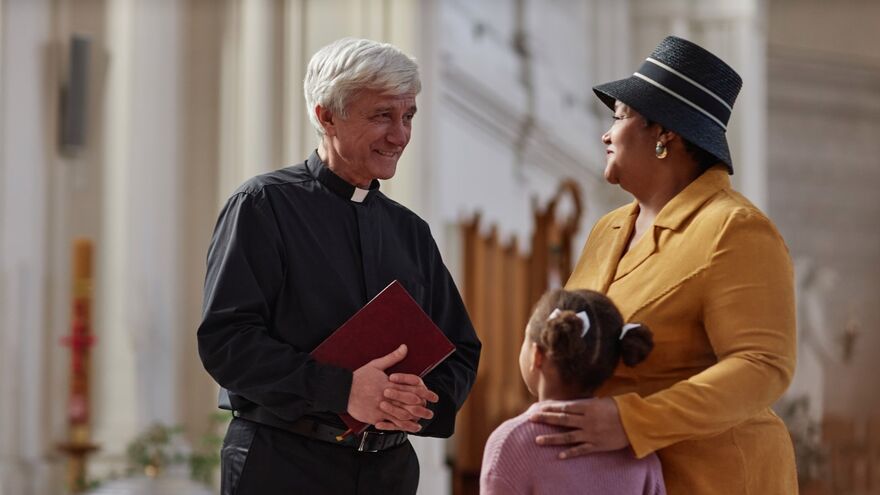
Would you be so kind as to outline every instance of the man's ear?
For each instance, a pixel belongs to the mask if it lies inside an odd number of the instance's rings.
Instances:
[[[316,105],[314,111],[318,121],[324,130],[324,134],[328,136],[335,136],[336,132],[335,120],[335,116],[331,110],[320,105]]]

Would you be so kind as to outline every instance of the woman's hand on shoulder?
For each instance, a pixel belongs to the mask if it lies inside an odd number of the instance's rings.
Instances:
[[[568,445],[573,446],[559,454],[559,459],[566,459],[591,453],[618,450],[630,445],[621,421],[616,402],[609,398],[596,398],[552,403],[541,407],[540,411],[531,415],[530,421],[571,428],[568,432],[537,436],[536,444],[545,446],[558,445]]]

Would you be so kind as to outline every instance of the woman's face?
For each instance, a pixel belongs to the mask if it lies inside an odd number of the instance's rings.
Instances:
[[[650,179],[651,168],[656,160],[655,149],[657,138],[656,126],[646,126],[644,118],[638,113],[620,101],[616,102],[612,125],[602,137],[602,141],[606,146],[606,167],[604,173],[606,180],[612,184],[619,184],[623,189],[632,192],[632,186]]]

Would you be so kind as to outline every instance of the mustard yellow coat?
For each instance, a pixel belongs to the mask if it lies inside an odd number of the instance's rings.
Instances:
[[[797,483],[793,448],[785,426],[769,407],[787,388],[795,367],[796,338],[793,272],[787,248],[774,226],[755,206],[731,188],[726,170],[719,166],[708,170],[663,207],[650,230],[623,257],[639,210],[635,202],[605,215],[594,227],[566,288],[586,288],[604,292],[619,306],[625,321],[646,323],[654,332],[655,348],[646,361],[632,369],[621,365],[597,395],[615,396],[624,429],[638,458],[656,451],[661,460],[669,495],[720,494],[797,494]]]

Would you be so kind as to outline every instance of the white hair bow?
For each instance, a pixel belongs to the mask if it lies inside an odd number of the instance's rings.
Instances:
[[[619,339],[622,340],[628,331],[629,331],[642,325],[635,323],[628,323],[623,326]]]
[[[589,317],[586,311],[581,311],[575,314],[583,323],[583,329],[581,333],[581,337],[583,338],[589,330],[591,325]],[[558,316],[563,311],[559,308],[557,308],[552,311],[548,317],[548,320],[552,319]]]

